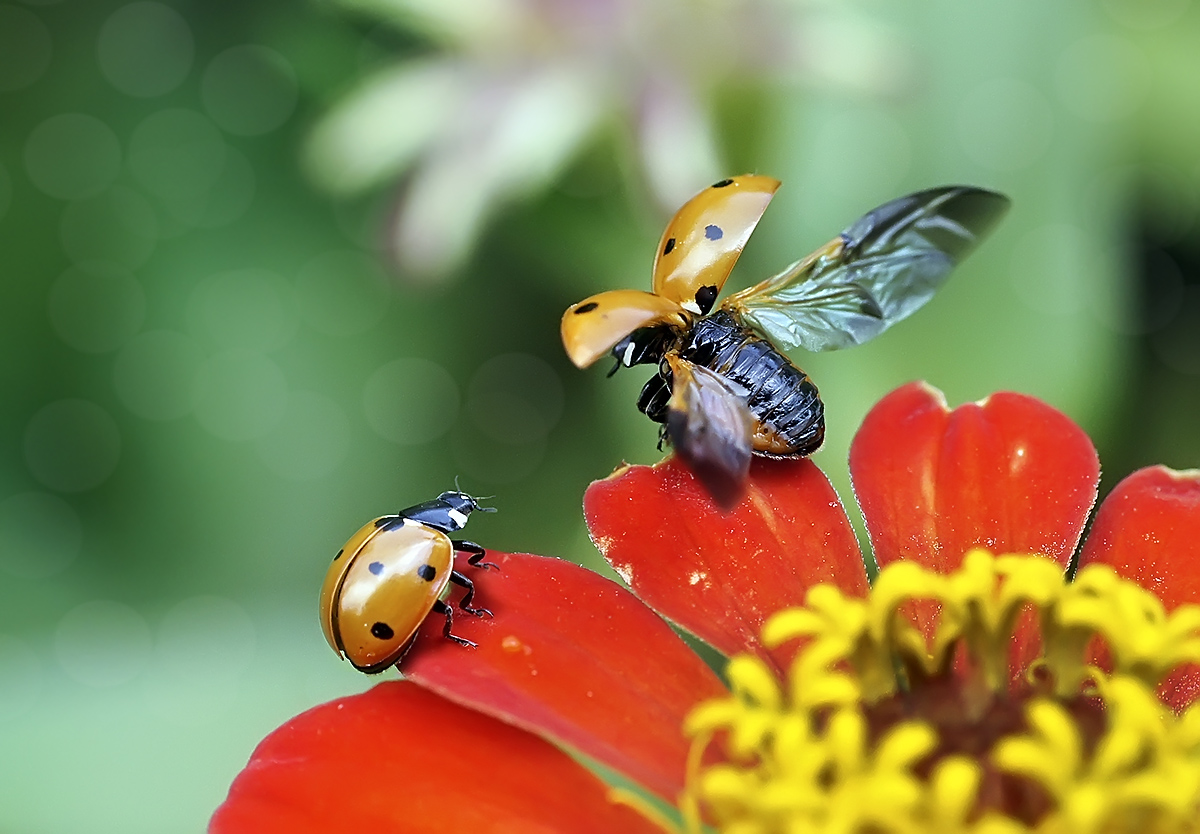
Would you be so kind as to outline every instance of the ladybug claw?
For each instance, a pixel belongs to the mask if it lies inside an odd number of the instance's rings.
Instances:
[[[484,617],[491,618],[493,615],[489,609],[472,607],[463,607],[462,610],[477,617],[483,618]]]
[[[464,638],[462,638],[452,634],[447,634],[444,636],[462,646],[469,648],[476,648],[477,644],[474,642]]]

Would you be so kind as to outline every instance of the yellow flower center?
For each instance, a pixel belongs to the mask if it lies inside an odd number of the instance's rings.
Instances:
[[[1035,556],[994,556],[976,549],[953,575],[940,575],[903,561],[882,570],[867,599],[847,598],[831,585],[811,588],[804,607],[779,613],[764,626],[764,643],[773,648],[801,641],[784,682],[757,656],[737,656],[729,662],[730,696],[698,705],[684,729],[693,739],[692,763],[681,809],[688,829],[701,832],[706,825],[737,834],[836,832],[840,834],[906,834],[920,832],[1087,834],[1200,832],[1200,705],[1177,716],[1158,699],[1155,688],[1167,673],[1185,663],[1200,661],[1200,606],[1183,606],[1168,614],[1156,597],[1105,566],[1087,567],[1068,583],[1057,563]],[[1040,656],[1019,675],[1009,674],[1014,634],[1023,617],[1034,617],[1041,635]],[[904,612],[915,606],[938,606],[934,635],[928,641]],[[1089,646],[1106,644],[1113,670],[1106,673],[1088,662]]]

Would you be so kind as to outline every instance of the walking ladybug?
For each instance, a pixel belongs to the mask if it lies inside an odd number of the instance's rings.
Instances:
[[[472,541],[453,539],[448,535],[463,529],[472,511],[495,512],[494,508],[480,506],[477,500],[462,491],[444,492],[437,498],[376,519],[361,527],[334,557],[320,594],[320,617],[324,634],[331,647],[360,671],[371,674],[382,672],[399,662],[410,647],[420,625],[431,612],[445,616],[444,637],[471,648],[477,644],[453,634],[453,608],[441,598],[451,582],[466,589],[457,607],[477,617],[490,616],[488,609],[470,606],[475,590],[472,580],[453,568],[455,552],[469,553],[468,564],[485,569],[497,566],[482,560],[486,550]]]

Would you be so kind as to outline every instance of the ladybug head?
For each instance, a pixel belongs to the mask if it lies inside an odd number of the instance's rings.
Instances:
[[[496,512],[495,508],[481,506],[478,500],[466,493],[459,491],[448,491],[439,495],[437,500],[449,510],[462,515],[464,519],[463,524],[465,524],[465,519],[472,511],[489,512]]]

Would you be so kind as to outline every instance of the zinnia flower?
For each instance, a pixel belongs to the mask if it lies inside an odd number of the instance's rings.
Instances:
[[[1195,831],[1200,814],[1200,708],[1194,708],[1200,640],[1196,569],[1200,555],[1200,474],[1149,467],[1121,481],[1095,515],[1074,583],[1062,581],[1097,494],[1099,463],[1091,441],[1067,417],[1035,399],[1006,392],[950,411],[938,391],[912,383],[885,397],[868,415],[850,450],[851,476],[881,573],[872,589],[849,521],[830,483],[811,461],[754,461],[745,500],[727,516],[718,513],[691,474],[672,459],[653,467],[630,466],[589,487],[583,506],[594,542],[645,604],[730,657],[727,688],[654,612],[627,590],[570,563],[529,555],[489,554],[502,570],[478,577],[478,597],[496,616],[458,621],[455,630],[480,645],[473,652],[440,639],[438,623],[424,625],[400,680],[316,708],[290,721],[261,743],[213,819],[211,832],[656,831],[679,824],[740,832],[1060,832]],[[682,817],[661,813],[678,802]]]

